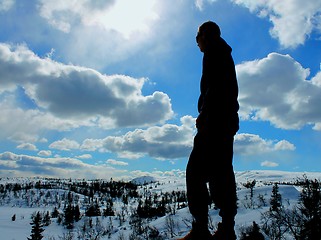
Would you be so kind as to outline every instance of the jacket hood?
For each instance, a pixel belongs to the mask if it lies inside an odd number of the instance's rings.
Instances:
[[[212,51],[219,52],[217,51],[222,52],[231,53],[232,51],[232,49],[223,38],[219,37],[220,38],[216,39],[213,41],[211,43],[205,51],[205,52],[209,51],[210,52]]]

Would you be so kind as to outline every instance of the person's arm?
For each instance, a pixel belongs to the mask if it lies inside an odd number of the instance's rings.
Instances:
[[[215,56],[213,55],[207,54],[205,53],[203,58],[202,83],[202,91],[201,98],[202,96],[201,104],[199,107],[199,114],[196,121],[196,125],[198,129],[200,129],[204,127],[208,124],[208,116],[210,111],[213,111],[215,96],[218,93],[215,93],[215,89],[219,88],[213,84],[219,85],[220,83],[218,82],[220,78],[219,73],[220,75],[220,71],[217,71],[217,64],[215,61]]]

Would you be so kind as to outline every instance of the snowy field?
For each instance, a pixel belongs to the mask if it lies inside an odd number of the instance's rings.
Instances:
[[[253,221],[260,223],[262,214],[269,209],[269,200],[271,196],[272,188],[272,183],[294,182],[298,179],[302,179],[304,174],[310,179],[321,180],[321,173],[300,173],[288,172],[266,171],[249,171],[247,172],[237,172],[236,175],[238,186],[238,203],[239,207],[236,219],[236,231],[239,236],[241,230],[251,225]],[[53,207],[49,205],[32,208],[24,206],[22,204],[12,200],[0,206],[0,240],[23,240],[30,236],[31,232],[31,215],[35,212],[39,211],[41,212],[52,211]],[[183,236],[189,231],[192,219],[186,207],[176,211],[175,214],[163,216],[144,223],[150,227],[157,229],[164,236],[166,231],[167,239],[172,237]],[[110,239],[115,240],[128,239],[131,229],[129,217],[131,211],[127,211],[123,222],[120,224],[117,216],[111,217],[92,217],[93,225],[111,229],[110,235],[102,236],[97,239]],[[49,226],[44,227],[43,235],[45,240],[72,239],[78,239],[80,230],[83,226],[87,224],[89,217],[83,217],[80,221],[76,223],[72,231],[68,230],[61,225],[60,226],[54,218]],[[167,192],[185,190],[185,179],[180,178],[170,179],[167,177],[163,179],[141,178],[136,181],[147,181],[156,180],[159,184],[151,183],[144,187],[141,191],[148,189],[152,192],[163,193]],[[300,192],[300,188],[292,185],[287,185],[279,184],[279,188],[284,204],[291,205],[297,202]],[[256,184],[254,188],[255,207],[249,209],[249,189],[245,188],[242,184],[256,180]],[[217,224],[220,220],[217,210],[212,209],[210,212],[210,221],[213,232]],[[8,182],[23,182],[23,179],[1,179],[0,184],[4,184]],[[122,203],[119,201],[114,204],[116,209],[122,209]],[[260,195],[265,200],[267,204],[259,203],[257,199]],[[14,215],[16,216],[15,221],[11,220]],[[171,225],[175,227],[170,229]],[[67,238],[71,236],[72,234],[73,238]]]

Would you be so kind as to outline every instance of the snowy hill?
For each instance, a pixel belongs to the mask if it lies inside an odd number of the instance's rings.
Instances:
[[[143,185],[152,183],[157,181],[154,177],[150,176],[141,176],[143,177],[138,177],[131,180],[131,183],[133,183],[137,185]]]
[[[43,235],[45,240],[72,239],[110,239],[114,240],[129,239],[137,234],[137,239],[170,239],[187,233],[190,228],[192,219],[186,206],[185,191],[185,178],[167,178],[141,177],[132,180],[130,184],[123,182],[116,182],[110,183],[102,181],[95,181],[30,178],[0,178],[0,228],[2,240],[16,240],[27,239],[31,233],[31,215],[38,211],[44,214],[48,212],[52,213],[56,207],[61,215],[53,217],[49,225],[44,227]],[[236,173],[238,188],[238,211],[235,228],[238,235],[255,221],[257,223],[262,223],[262,214],[269,210],[273,183],[279,183],[279,192],[282,196],[284,207],[289,209],[297,203],[302,188],[294,184],[300,179],[306,178],[320,181],[321,173],[312,173],[269,171],[248,171]],[[70,204],[74,206],[79,205],[81,216],[80,221],[75,221],[70,230],[64,225],[66,208]],[[217,210],[211,208],[210,213],[210,227],[213,232],[220,220]],[[89,206],[95,206],[96,202],[100,210],[101,216],[89,216]],[[246,188],[243,184],[256,180],[252,198],[250,194],[250,189]],[[155,213],[155,215],[144,218],[137,215],[143,216],[143,210],[148,207],[148,214]],[[112,210],[113,216],[106,213],[109,206]],[[289,234],[285,234],[286,239],[293,239]]]

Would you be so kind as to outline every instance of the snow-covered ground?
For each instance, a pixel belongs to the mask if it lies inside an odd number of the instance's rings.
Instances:
[[[260,223],[262,214],[269,209],[269,200],[271,196],[273,182],[283,183],[284,182],[294,182],[298,179],[302,179],[304,175],[311,179],[321,180],[321,173],[303,173],[271,171],[249,171],[245,172],[237,172],[236,176],[238,184],[238,202],[239,206],[238,213],[236,217],[236,230],[239,235],[242,228],[250,226],[254,221]],[[0,206],[0,240],[22,240],[30,237],[31,231],[31,215],[37,211],[44,212],[53,210],[53,206],[39,206],[32,208],[23,205],[15,201],[9,202]],[[144,223],[147,225],[158,230],[161,234],[167,232],[168,240],[171,237],[169,233],[171,232],[173,236],[185,235],[189,230],[192,219],[187,207],[175,211],[175,214],[157,218]],[[160,193],[185,190],[185,179],[179,178],[171,178],[157,179],[149,177],[145,177],[140,179],[135,179],[135,183],[148,184],[140,188],[142,192],[147,190],[151,192]],[[124,222],[120,224],[117,216],[112,217],[93,217],[93,225],[99,225],[105,228],[112,229],[111,235],[102,237],[99,239],[110,239],[115,240],[128,239],[131,232],[130,219],[127,215]],[[49,240],[68,239],[69,230],[58,224],[53,218],[51,224],[43,229],[44,240]],[[297,202],[300,192],[300,188],[292,185],[285,185],[279,184],[279,190],[285,204],[291,205]],[[243,184],[254,180],[256,181],[254,192],[255,207],[248,209],[249,201],[249,189],[244,188]],[[83,217],[80,221],[76,223],[72,232],[74,237],[71,239],[78,239],[80,230],[84,224],[84,220],[88,222],[89,217]],[[210,212],[210,218],[214,230],[217,224],[220,220],[217,210],[212,209]],[[0,180],[0,184],[21,182],[26,181],[22,178],[16,179],[8,179],[4,178]],[[113,206],[119,209],[123,206],[120,201]],[[258,200],[259,196],[266,201],[266,205]],[[12,220],[13,215],[17,215],[15,221]],[[175,227],[170,232],[170,226]],[[125,214],[131,215],[130,211]]]

